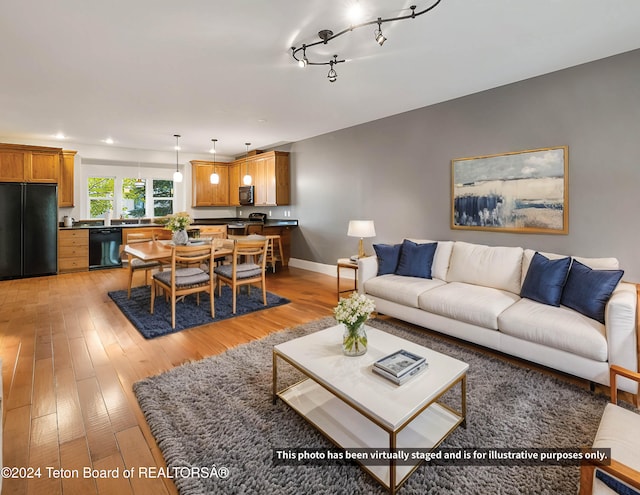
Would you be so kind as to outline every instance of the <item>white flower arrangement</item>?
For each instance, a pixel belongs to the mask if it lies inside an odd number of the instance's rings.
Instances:
[[[363,294],[354,293],[348,298],[341,298],[338,304],[334,309],[334,316],[338,323],[342,323],[351,331],[355,330],[367,320],[375,310],[375,302]]]
[[[166,227],[174,233],[179,231],[184,230],[192,223],[192,219],[187,212],[180,212],[173,215],[170,215],[166,224]]]

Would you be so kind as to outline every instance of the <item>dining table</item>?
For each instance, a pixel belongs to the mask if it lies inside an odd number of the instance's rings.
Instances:
[[[144,241],[125,245],[124,252],[144,261],[167,260],[171,259],[172,249],[174,245],[172,240],[156,240],[154,241]],[[218,260],[233,254],[233,247],[223,240],[223,242],[214,244],[214,259]],[[208,241],[198,241],[187,245],[194,245],[207,244]]]

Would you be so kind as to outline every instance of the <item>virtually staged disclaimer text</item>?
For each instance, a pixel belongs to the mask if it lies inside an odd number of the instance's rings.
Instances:
[[[388,465],[392,460],[397,465],[413,465],[422,460],[432,465],[481,466],[512,466],[579,465],[584,462],[595,462],[609,466],[611,459],[610,448],[597,449],[563,448],[446,448],[431,449],[399,448],[394,450],[383,448],[379,449],[367,448],[354,449],[322,448],[283,448],[273,450],[273,461],[275,465],[342,464],[354,461],[368,465]]]

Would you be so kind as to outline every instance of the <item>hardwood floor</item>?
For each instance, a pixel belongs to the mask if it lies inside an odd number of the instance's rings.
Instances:
[[[107,291],[126,288],[128,275],[125,269],[106,270],[39,278],[0,282],[0,355],[2,359],[3,401],[3,466],[41,468],[41,478],[3,480],[2,494],[176,494],[176,488],[168,478],[123,478],[123,469],[134,466],[165,467],[164,460],[133,395],[132,384],[140,379],[160,373],[183,363],[217,354],[235,346],[281,330],[331,315],[336,302],[336,278],[304,270],[289,268],[267,276],[267,289],[290,299],[290,304],[149,340],[144,339],[122,314],[108,296]],[[503,359],[561,377],[584,388],[590,387],[587,381],[561,374],[502,355]],[[52,470],[78,470],[79,476],[61,476]],[[435,337],[454,341],[460,345],[480,348],[430,331]],[[117,468],[120,476],[99,477]],[[133,281],[141,285],[144,276],[140,272]],[[595,391],[608,394],[607,387],[597,387]],[[97,470],[84,477],[84,469]]]
[[[0,282],[0,355],[2,359],[3,401],[3,466],[41,468],[39,478],[3,480],[2,494],[113,494],[177,494],[172,482],[165,478],[124,478],[121,473],[127,466],[165,466],[162,456],[139,408],[132,390],[134,382],[192,360],[198,360],[283,329],[331,315],[331,308],[336,305],[335,278],[290,267],[267,276],[267,289],[290,299],[290,304],[150,340],[144,339],[122,314],[108,296],[108,291],[126,288],[126,269],[106,270]],[[119,468],[119,477],[100,477],[95,475]],[[143,284],[143,275],[139,274],[133,284]],[[84,469],[100,470],[84,477]],[[62,476],[53,470],[71,470]],[[70,475],[77,469],[78,477]]]

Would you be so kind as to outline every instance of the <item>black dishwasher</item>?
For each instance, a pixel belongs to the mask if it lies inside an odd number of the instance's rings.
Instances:
[[[92,228],[89,232],[89,270],[118,267],[122,266],[119,250],[122,242],[122,229],[119,227],[106,227],[102,228]]]

